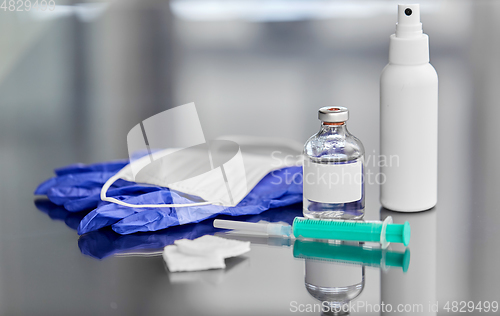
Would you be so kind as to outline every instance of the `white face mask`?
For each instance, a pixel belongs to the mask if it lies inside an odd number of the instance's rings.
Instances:
[[[145,208],[168,207],[183,207],[207,205],[212,204],[230,207],[235,206],[271,171],[292,166],[300,166],[302,161],[301,155],[302,145],[296,142],[284,139],[246,136],[229,136],[220,138],[212,142],[199,144],[183,149],[170,148],[152,153],[130,163],[107,181],[101,191],[101,200],[111,202],[125,206]],[[106,196],[108,189],[118,178],[134,182],[161,186],[185,194],[194,203],[185,203],[185,196],[180,204],[162,204],[155,204],[141,205],[131,204]],[[200,198],[204,201],[199,201],[196,197]]]

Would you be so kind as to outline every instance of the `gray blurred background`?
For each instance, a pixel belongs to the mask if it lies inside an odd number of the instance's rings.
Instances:
[[[174,1],[133,0],[100,2],[59,1],[54,12],[0,12],[0,175],[1,179],[0,264],[0,309],[9,314],[28,301],[35,302],[43,288],[71,282],[72,271],[53,280],[42,276],[55,259],[79,265],[82,260],[76,246],[76,233],[59,224],[54,224],[34,209],[32,192],[40,182],[51,176],[54,168],[76,162],[89,163],[127,157],[126,133],[139,122],[170,107],[195,102],[207,139],[227,134],[241,134],[287,137],[302,142],[318,130],[317,108],[332,104],[346,106],[351,110],[350,131],[364,143],[367,155],[378,154],[379,102],[379,76],[388,59],[389,35],[395,31],[397,1],[269,1],[178,0]],[[439,74],[440,88],[439,162],[440,166],[437,244],[437,300],[491,300],[500,298],[498,264],[500,257],[498,246],[500,215],[497,196],[500,167],[498,163],[500,125],[496,123],[500,115],[500,1],[437,1],[420,1],[424,32],[430,35],[431,62]],[[367,218],[378,218],[378,187],[367,187]],[[72,244],[70,254],[50,253],[51,242]],[[96,262],[88,270],[116,269],[119,274],[121,265]],[[103,282],[96,278],[94,287]],[[376,165],[368,165],[374,173]]]

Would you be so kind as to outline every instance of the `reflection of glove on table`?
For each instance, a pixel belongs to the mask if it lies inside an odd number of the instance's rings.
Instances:
[[[183,239],[194,239],[205,235],[223,231],[222,229],[213,228],[213,219],[208,219],[199,223],[174,226],[157,232],[152,232],[123,235],[118,234],[109,228],[107,228],[85,234],[79,238],[78,245],[82,253],[97,259],[102,259],[117,254],[122,254],[131,252],[136,253],[152,253],[158,254],[165,246],[173,244],[176,240]],[[295,204],[295,205],[271,209],[256,215],[237,216],[237,220],[252,222],[266,221],[273,222],[284,222],[291,224],[296,216],[301,216],[302,212],[302,204]],[[35,201],[36,207],[41,211],[49,215],[51,219],[64,221],[68,227],[76,230],[81,220],[86,214],[83,212],[76,213],[67,211],[64,207],[56,205],[48,200],[44,199],[39,199]],[[222,215],[216,218],[229,219],[235,219],[233,217]]]

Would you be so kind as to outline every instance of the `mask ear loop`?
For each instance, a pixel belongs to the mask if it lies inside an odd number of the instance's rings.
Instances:
[[[216,204],[213,202],[202,202],[183,204],[130,204],[114,198],[106,196],[106,193],[110,187],[116,180],[120,179],[120,175],[116,174],[106,181],[101,190],[100,198],[103,201],[111,202],[120,205],[128,207],[137,208],[151,208],[176,207],[174,208],[183,207],[187,207],[198,206],[209,205]]]

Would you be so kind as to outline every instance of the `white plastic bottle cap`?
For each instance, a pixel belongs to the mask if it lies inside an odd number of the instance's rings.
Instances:
[[[422,32],[422,24],[420,21],[420,11],[419,4],[403,4],[398,6],[398,21],[396,25],[396,32],[390,37],[389,60],[391,64],[410,65],[414,65],[429,63],[429,40],[427,35]]]
[[[320,108],[318,113],[318,117],[322,122],[337,123],[346,122],[349,118],[349,112],[347,108],[338,106],[327,106],[329,107],[324,107]]]
[[[398,21],[396,27],[396,36],[399,38],[414,38],[419,37],[423,34],[422,28],[422,24],[420,21],[420,11],[419,4],[399,4],[398,7]]]

